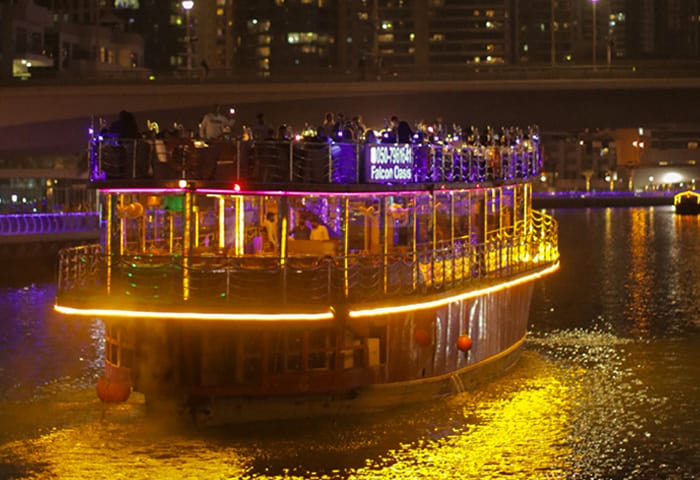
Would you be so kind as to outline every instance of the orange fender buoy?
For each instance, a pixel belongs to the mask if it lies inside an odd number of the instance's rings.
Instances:
[[[457,346],[459,350],[463,352],[467,352],[472,346],[472,340],[468,335],[464,334],[458,337],[457,342]]]
[[[96,387],[97,395],[103,403],[122,403],[129,399],[131,391],[131,385],[124,383],[112,381],[103,376],[98,379]]]
[[[426,346],[430,345],[431,341],[430,335],[423,329],[417,329],[414,333],[414,339],[416,343],[422,346]]]

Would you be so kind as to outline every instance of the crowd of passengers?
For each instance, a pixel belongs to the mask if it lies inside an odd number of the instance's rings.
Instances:
[[[342,143],[347,142],[433,144],[460,143],[472,146],[512,146],[529,139],[537,139],[538,130],[535,125],[524,130],[519,127],[502,127],[497,129],[490,126],[480,129],[475,126],[463,127],[455,122],[448,126],[440,115],[431,123],[421,119],[411,124],[395,115],[383,121],[384,125],[378,129],[367,127],[361,114],[349,118],[341,113],[326,112],[318,125],[307,123],[299,130],[285,123],[275,128],[266,121],[264,114],[258,113],[253,124],[244,124],[238,129],[234,108],[225,113],[221,105],[214,105],[211,111],[204,115],[196,129],[189,129],[179,123],[166,130],[161,130],[158,123],[147,121],[145,130],[140,128],[134,115],[126,111],[120,112],[118,119],[101,132],[128,139],[151,138],[199,140],[210,144],[218,142],[238,140],[259,142],[274,141],[288,141],[331,142]]]
[[[497,130],[489,126],[482,130],[474,126],[463,128],[454,122],[450,127],[438,116],[431,124],[421,119],[412,125],[395,115],[390,117],[379,130],[368,128],[360,114],[347,119],[342,113],[327,112],[317,125],[308,123],[299,131],[286,124],[274,129],[260,112],[251,125],[245,124],[238,127],[235,112],[231,108],[227,113],[219,104],[203,116],[196,129],[188,129],[178,124],[163,132],[156,122],[147,121],[145,130],[141,129],[134,115],[126,111],[120,112],[118,119],[110,125],[101,129],[101,134],[110,139],[107,148],[100,149],[99,168],[107,178],[193,178],[212,179],[216,177],[218,164],[237,164],[236,176],[274,181],[294,176],[306,182],[316,183],[327,176],[323,168],[326,163],[323,150],[312,146],[328,144],[350,145],[362,142],[369,144],[449,145],[453,147],[478,149],[516,146],[531,141],[537,143],[538,127],[530,127],[526,130],[516,127],[503,127]],[[298,160],[291,173],[285,158],[289,158],[289,142],[303,142],[306,148],[307,160]],[[344,171],[335,180],[341,183],[352,182],[355,176]],[[351,159],[341,162],[344,166],[352,163],[352,151],[348,151]]]

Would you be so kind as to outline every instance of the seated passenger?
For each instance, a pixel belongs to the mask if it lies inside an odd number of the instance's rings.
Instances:
[[[298,219],[297,224],[290,232],[292,237],[296,240],[309,240],[310,238],[311,231],[306,222],[304,218],[300,216]]]
[[[327,228],[316,218],[312,218],[311,222],[312,226],[309,239],[314,240],[326,241],[330,239]]]

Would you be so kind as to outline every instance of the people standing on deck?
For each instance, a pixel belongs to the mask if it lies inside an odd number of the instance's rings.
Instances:
[[[399,120],[397,115],[391,116],[389,124],[385,133],[383,143],[396,143],[398,140],[398,128]]]
[[[142,137],[134,115],[126,110],[119,111],[117,120],[111,123],[107,132],[118,139],[116,143],[103,150],[102,157],[103,168],[108,178],[143,177],[148,175],[148,169],[149,160],[147,151],[137,151],[141,146],[137,140]]]
[[[413,139],[413,133],[408,123],[402,120],[398,122],[397,129],[397,137],[398,143],[406,144],[407,143],[411,143]]]
[[[222,113],[221,105],[213,105],[212,111],[204,115],[199,126],[199,134],[200,138],[207,142],[222,140],[226,134],[230,132],[233,126],[234,121]]]
[[[443,117],[441,116],[437,116],[432,127],[433,127],[433,132],[435,136],[442,140],[446,137],[447,133],[447,129],[444,124]]]
[[[258,113],[256,116],[256,123],[252,128],[253,140],[258,141],[271,140],[274,136],[274,129],[266,123],[263,113]]]
[[[326,112],[321,127],[323,128],[324,132],[327,137],[332,137],[334,132],[334,128],[336,123],[335,116],[333,112]]]
[[[120,138],[133,139],[139,138],[141,135],[137,122],[133,113],[123,110],[119,112],[118,117],[109,127],[109,132]]]
[[[325,241],[330,239],[326,226],[322,224],[318,218],[314,217],[311,220],[312,227],[309,239],[314,240]]]

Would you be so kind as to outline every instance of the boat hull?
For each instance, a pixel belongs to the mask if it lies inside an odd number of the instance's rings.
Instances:
[[[516,363],[525,338],[533,284],[530,282],[472,298],[459,300],[437,307],[360,319],[338,319],[326,327],[340,336],[352,336],[351,344],[363,346],[352,352],[336,347],[340,354],[331,357],[325,368],[314,363],[311,344],[301,346],[301,364],[285,371],[273,367],[282,358],[273,351],[273,343],[277,342],[282,331],[309,332],[309,326],[270,325],[263,327],[269,331],[260,345],[259,363],[254,376],[246,377],[243,371],[251,365],[239,362],[241,355],[255,355],[249,350],[236,349],[233,344],[244,344],[246,332],[260,332],[260,326],[199,322],[129,320],[128,336],[135,346],[133,370],[134,389],[144,393],[150,413],[171,415],[175,413],[198,424],[209,425],[378,411],[401,405],[422,402],[471,389],[500,375]],[[459,337],[465,335],[471,339],[473,345],[466,351],[460,349]]]
[[[396,407],[426,402],[450,395],[475,389],[504,374],[515,365],[520,357],[524,337],[510,348],[494,356],[451,373],[429,378],[386,384],[378,384],[362,387],[338,394],[258,398],[250,397],[246,398],[212,397],[201,403],[191,405],[186,411],[179,409],[178,414],[189,416],[196,425],[211,426],[261,421],[308,418],[362,414],[385,411]],[[152,404],[154,411],[166,412],[173,408],[172,404]]]
[[[700,204],[696,203],[686,202],[685,203],[675,204],[675,213],[681,215],[700,215]]]

